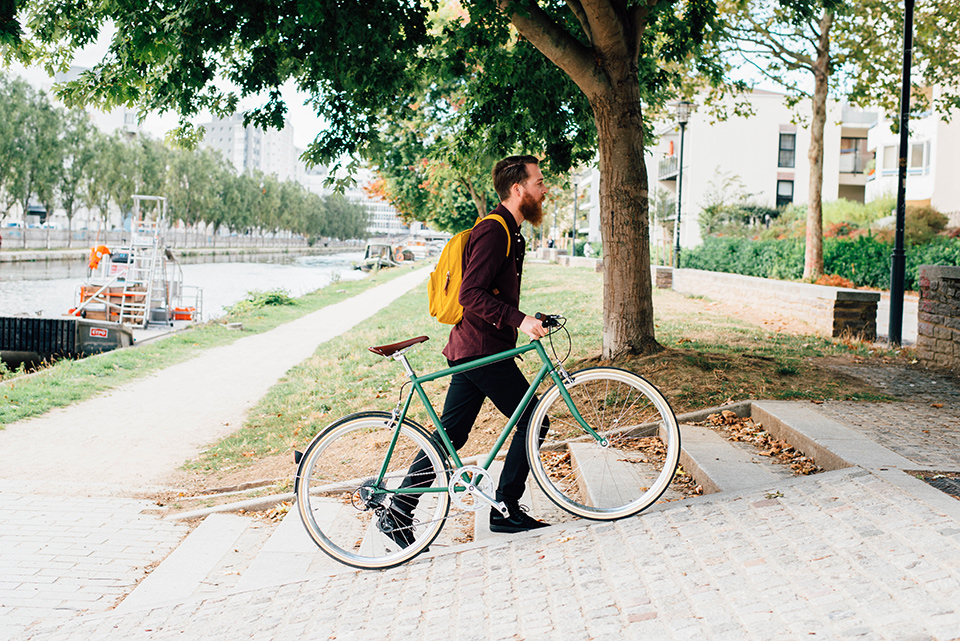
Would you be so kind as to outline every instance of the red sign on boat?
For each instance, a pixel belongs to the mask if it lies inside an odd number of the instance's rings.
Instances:
[[[104,338],[108,337],[108,330],[105,328],[91,327],[89,333],[91,337],[100,337]]]

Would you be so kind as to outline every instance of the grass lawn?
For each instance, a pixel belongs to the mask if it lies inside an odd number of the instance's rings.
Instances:
[[[408,353],[412,367],[421,374],[447,366],[441,354],[449,329],[428,316],[425,284],[337,340],[326,343],[273,387],[252,411],[242,429],[216,444],[186,466],[195,473],[214,479],[240,481],[248,468],[250,478],[277,478],[292,471],[292,449],[303,449],[312,437],[329,423],[351,412],[371,409],[389,411],[396,403],[405,377],[398,363],[370,353],[366,348],[426,334],[431,340]],[[854,356],[860,359],[891,358],[893,354],[873,352],[867,344],[773,331],[711,308],[709,300],[686,298],[672,291],[654,290],[657,340],[666,348],[656,355],[621,359],[609,364],[629,369],[649,379],[663,391],[677,413],[718,406],[727,401],[754,399],[825,399],[890,400],[866,384],[822,366],[823,360]],[[600,363],[602,320],[602,275],[583,269],[562,268],[556,265],[528,264],[525,269],[521,307],[528,313],[539,311],[565,315],[571,338],[570,345],[563,333],[554,336],[553,346],[562,358],[571,349],[564,365],[571,371]],[[463,454],[487,450],[505,421],[488,403]],[[442,406],[446,380],[426,386],[436,409]],[[415,400],[411,418],[431,428],[425,413]],[[529,376],[539,368],[534,356],[519,364]]]
[[[158,370],[189,359],[205,349],[230,343],[244,336],[269,330],[402,275],[405,271],[396,270],[381,272],[375,276],[356,281],[332,283],[326,287],[297,299],[290,305],[256,307],[241,304],[234,307],[237,311],[214,321],[193,327],[160,340],[151,341],[133,348],[118,350],[79,360],[61,361],[32,375],[19,375],[0,366],[0,430],[6,424],[45,413],[51,409],[82,401],[102,392]],[[243,322],[243,332],[225,330],[224,322]]]

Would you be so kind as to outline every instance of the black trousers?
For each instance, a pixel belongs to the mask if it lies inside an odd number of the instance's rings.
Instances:
[[[459,450],[466,442],[485,399],[489,397],[499,411],[508,417],[517,409],[530,385],[512,358],[453,375],[445,400],[441,420],[442,424],[455,449]],[[538,399],[534,396],[518,422],[506,455],[495,498],[501,501],[518,501],[523,494],[529,467],[525,445],[529,420]],[[434,481],[435,475],[426,455],[421,451],[409,469],[402,487],[427,487]],[[395,496],[394,505],[412,511],[419,499],[418,495],[407,494]],[[447,451],[437,431],[430,438],[442,452]],[[449,361],[451,367],[475,359]],[[541,430],[541,440],[545,435],[548,428],[545,424]]]

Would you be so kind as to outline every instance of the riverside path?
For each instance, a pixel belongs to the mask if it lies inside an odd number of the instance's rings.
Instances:
[[[43,416],[7,425],[0,433],[0,639],[15,638],[31,623],[110,609],[135,586],[148,567],[164,559],[189,531],[183,524],[162,520],[150,502],[135,498],[150,490],[205,446],[241,426],[245,414],[287,370],[311,355],[318,345],[344,333],[423,282],[430,269],[420,268],[358,295],[261,334],[241,338],[231,344],[207,350],[199,356],[70,407],[53,410]]]

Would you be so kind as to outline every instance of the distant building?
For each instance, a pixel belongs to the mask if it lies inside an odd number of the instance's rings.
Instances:
[[[766,91],[754,91],[745,96],[753,113],[748,117],[733,116],[726,120],[712,122],[709,113],[703,108],[692,114],[684,136],[680,246],[695,246],[701,243],[698,214],[721,187],[725,179],[736,179],[750,203],[775,208],[808,201],[810,168],[807,152],[810,142],[809,125],[796,125],[798,111],[801,122],[810,123],[810,100],[803,101],[793,110],[786,104],[784,94]],[[874,157],[867,143],[868,131],[877,121],[877,114],[853,108],[835,101],[828,101],[824,140],[822,200],[831,201],[841,198],[864,203],[868,168]],[[668,194],[667,206],[676,212],[680,128],[671,120],[656,128],[659,137],[647,159],[648,175],[652,193],[661,190]]]
[[[227,118],[215,118],[209,123],[202,125],[206,131],[203,142],[203,146],[217,151],[240,172],[260,171],[266,174],[275,174],[279,180],[292,180],[296,178],[299,152],[293,141],[294,133],[292,128],[288,126],[281,130],[270,129],[265,132],[251,124],[244,127],[242,114],[235,114]]]
[[[928,112],[911,120],[907,154],[907,170],[906,199],[909,204],[930,205],[950,217],[952,226],[960,225],[960,183],[957,179],[957,173],[960,168],[960,123],[955,119],[949,123],[942,120],[940,114]],[[875,167],[871,168],[866,187],[867,201],[886,195],[895,195],[897,190],[899,155],[899,135],[891,130],[892,121],[889,116],[885,116],[868,132],[867,149],[876,156]],[[934,88],[934,96],[941,90]]]
[[[353,177],[355,182],[353,186],[345,190],[344,195],[349,201],[363,205],[368,213],[368,220],[367,233],[371,236],[392,236],[409,234],[413,230],[400,220],[394,208],[387,201],[372,197],[363,188],[374,180],[374,174],[369,168],[361,167]],[[316,166],[308,169],[301,164],[296,180],[309,190],[323,196],[333,193],[333,189],[325,184],[329,176],[329,169],[323,166]]]

